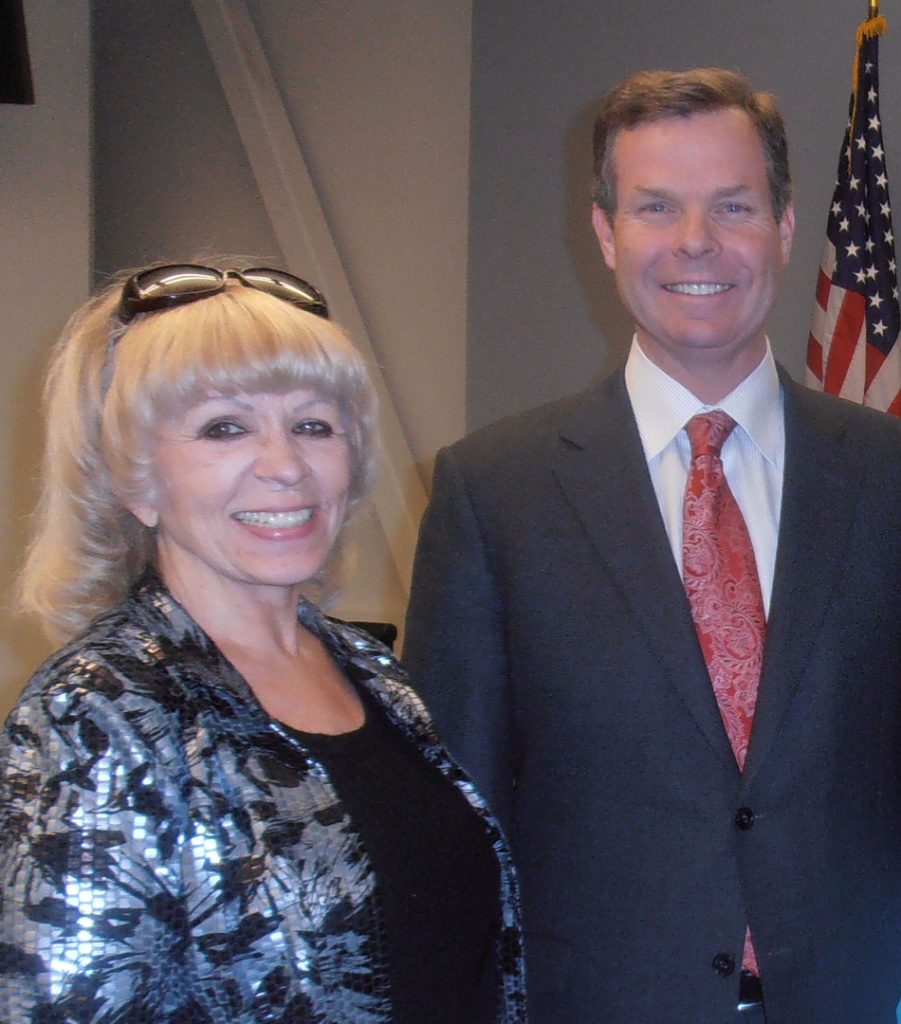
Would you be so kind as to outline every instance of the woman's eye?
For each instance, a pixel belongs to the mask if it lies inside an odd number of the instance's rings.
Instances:
[[[214,440],[225,439],[238,436],[246,432],[243,427],[231,420],[216,420],[206,425],[201,432],[201,437]]]
[[[294,433],[302,437],[315,438],[327,438],[332,436],[335,432],[334,428],[328,421],[320,419],[307,419],[299,422],[294,428]]]

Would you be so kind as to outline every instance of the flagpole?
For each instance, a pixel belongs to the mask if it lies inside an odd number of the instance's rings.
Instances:
[[[859,62],[861,50],[866,39],[885,34],[887,30],[887,23],[885,17],[879,15],[879,0],[868,0],[868,19],[859,25],[857,32],[857,46],[852,77],[852,95],[853,99],[852,122],[856,111],[858,99],[857,90],[859,75]]]

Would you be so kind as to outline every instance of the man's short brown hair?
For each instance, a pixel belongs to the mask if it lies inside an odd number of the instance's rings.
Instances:
[[[662,71],[643,71],[629,76],[605,95],[593,130],[594,172],[593,201],[612,219],[616,209],[616,183],[613,156],[614,144],[619,131],[664,118],[683,117],[730,108],[738,108],[748,114],[759,136],[763,149],[774,217],[779,222],[791,200],[791,181],[785,125],[772,93],[755,91],[743,75],[720,68],[700,68],[680,72]]]

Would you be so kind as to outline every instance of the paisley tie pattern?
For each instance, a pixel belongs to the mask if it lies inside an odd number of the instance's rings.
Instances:
[[[686,426],[692,449],[692,460],[685,493],[683,532],[683,576],[691,610],[723,721],[740,769],[744,766],[754,715],[766,627],[764,609],[754,553],[744,518],[725,477],[719,452],[736,423],[725,412],[718,410],[693,417]]]
[[[725,728],[740,769],[744,767],[755,709],[766,629],[765,615],[755,557],[744,518],[725,477],[721,457],[721,448],[736,424],[723,410],[717,410],[693,417],[685,426],[691,445],[691,465],[686,487],[683,520],[683,578],[693,617]],[[750,930],[746,932],[742,966],[757,975],[758,971]]]

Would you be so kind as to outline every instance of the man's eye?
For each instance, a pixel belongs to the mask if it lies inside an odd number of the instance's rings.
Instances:
[[[725,213],[744,214],[749,212],[750,207],[746,204],[738,202],[731,202],[724,204],[723,209]]]
[[[300,436],[310,438],[327,438],[332,436],[335,432],[333,427],[329,422],[319,419],[307,419],[301,421],[294,426],[294,433]]]
[[[643,211],[649,213],[664,213],[667,209],[666,205],[663,202],[657,201],[646,203],[642,208]]]
[[[201,438],[217,440],[239,436],[246,432],[243,427],[231,420],[215,420],[204,427],[201,432]]]

